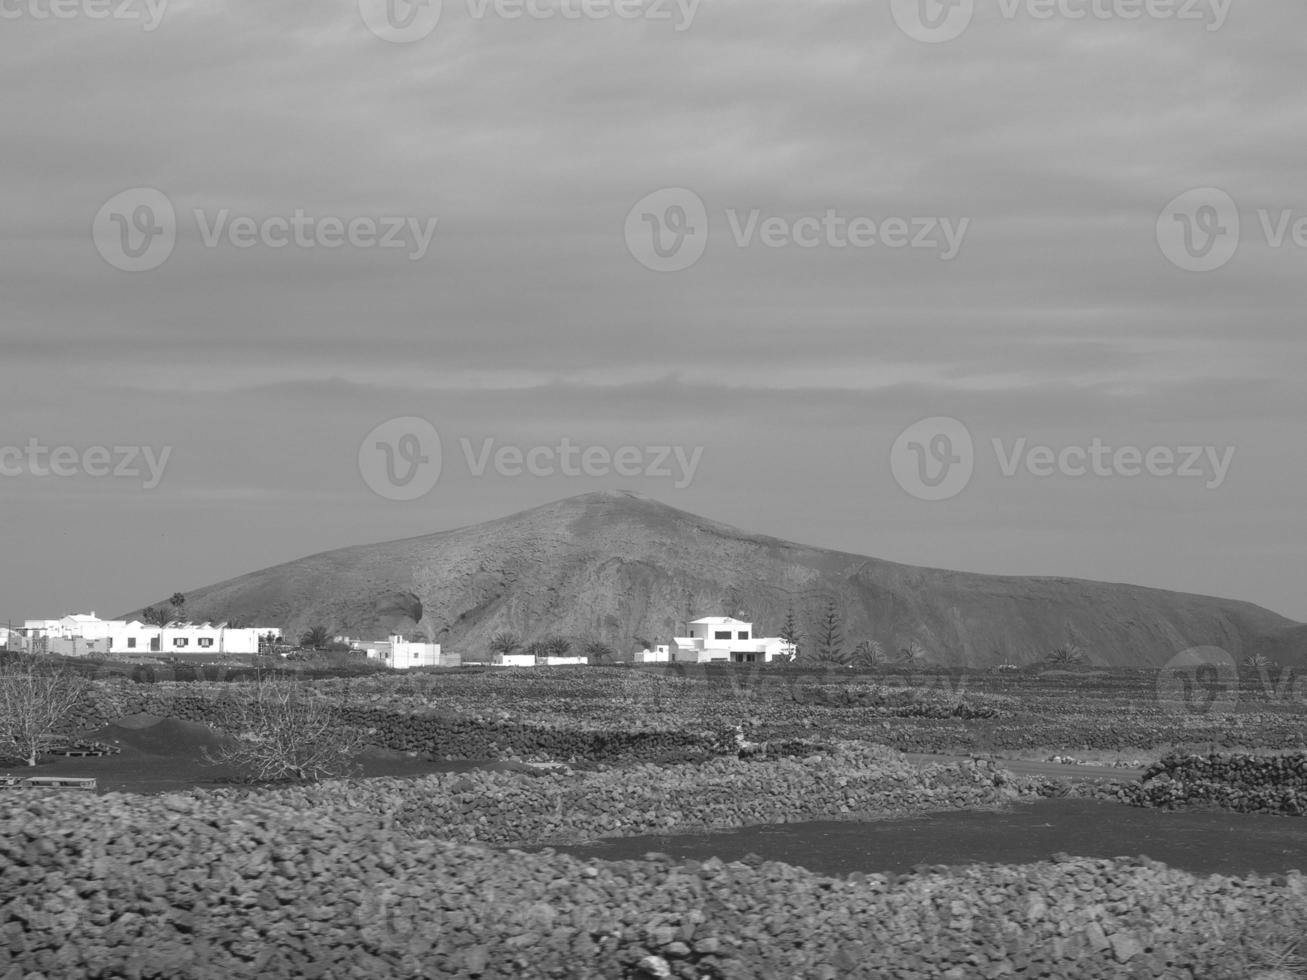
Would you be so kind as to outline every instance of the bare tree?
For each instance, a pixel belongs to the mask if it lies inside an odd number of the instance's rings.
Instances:
[[[345,723],[338,704],[305,683],[285,678],[261,678],[250,688],[233,692],[231,703],[225,705],[234,742],[208,756],[210,762],[237,768],[253,781],[299,780],[310,781],[347,775],[354,766],[354,757],[366,742],[365,733]]]
[[[13,753],[28,766],[35,766],[41,751],[61,725],[69,719],[87,691],[88,683],[86,679],[57,664],[42,661],[34,656],[21,655],[0,660],[0,753]]]

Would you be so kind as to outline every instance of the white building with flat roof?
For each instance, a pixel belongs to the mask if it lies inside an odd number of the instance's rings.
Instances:
[[[446,657],[442,657],[441,644],[435,643],[406,641],[402,636],[396,634],[383,641],[354,641],[353,645],[355,649],[362,650],[370,660],[377,661],[393,669],[403,670],[421,667],[459,666]]]
[[[57,620],[26,620],[22,631],[26,639],[26,648],[31,649],[33,641],[47,640],[46,648],[53,652],[75,651],[71,655],[101,654],[166,656],[187,655],[259,654],[261,639],[265,637],[281,638],[282,630],[277,627],[231,627],[226,622],[210,623],[173,622],[163,626],[147,624],[139,621],[101,620],[93,613],[66,616]]]
[[[755,637],[753,630],[753,624],[730,617],[705,617],[689,623],[690,636],[674,638],[670,646],[671,661],[681,663],[705,663],[720,662],[743,663],[760,663],[792,659],[794,652],[794,646],[780,637]]]

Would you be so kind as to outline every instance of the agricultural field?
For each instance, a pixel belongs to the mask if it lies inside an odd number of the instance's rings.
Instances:
[[[180,681],[165,671],[84,678],[33,768],[12,759],[0,773],[94,776],[99,792],[0,789],[1,976],[261,977],[840,978],[1100,977],[1259,978],[1294,976],[1307,917],[1307,842],[1299,820],[1307,809],[1307,702],[1298,677],[1268,670],[1186,697],[1148,673],[1011,675],[780,667],[445,669],[317,679],[214,670]]]

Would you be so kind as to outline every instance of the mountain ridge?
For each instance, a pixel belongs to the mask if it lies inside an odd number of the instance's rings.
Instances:
[[[188,616],[283,626],[291,636],[318,624],[334,633],[371,638],[393,630],[424,635],[464,654],[482,652],[494,632],[510,630],[528,641],[548,635],[600,639],[625,654],[639,637],[666,641],[697,615],[745,614],[760,635],[775,635],[791,607],[809,637],[829,597],[838,604],[849,649],[862,639],[877,640],[888,654],[915,643],[935,662],[971,667],[1030,662],[1067,643],[1081,646],[1093,662],[1107,666],[1159,666],[1188,646],[1222,646],[1237,658],[1302,625],[1249,602],[1132,585],[1060,577],[995,575],[922,567],[760,535],[667,505],[631,491],[613,490],[570,497],[483,523],[417,536],[320,552],[200,588],[187,595]]]

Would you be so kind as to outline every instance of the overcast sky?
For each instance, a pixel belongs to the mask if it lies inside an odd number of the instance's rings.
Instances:
[[[980,0],[972,17],[888,0],[705,0],[694,9],[654,0],[637,16],[538,17],[474,0],[445,0],[438,23],[394,0],[428,35],[379,38],[380,0],[181,0],[101,20],[92,0],[55,19],[48,0],[5,0],[0,21],[0,405],[1,621],[93,610],[104,615],[315,551],[466,525],[594,489],[622,487],[758,532],[916,564],[1121,581],[1243,598],[1307,620],[1304,298],[1307,122],[1301,47],[1307,9],[1290,2],[1197,3],[1128,18],[1143,3],[1068,0],[1046,20],[1016,0]],[[618,455],[626,475],[605,472],[604,452],[561,460],[561,442]],[[444,447],[434,487],[430,432],[400,418],[427,419]],[[55,476],[30,445],[70,448]]]

